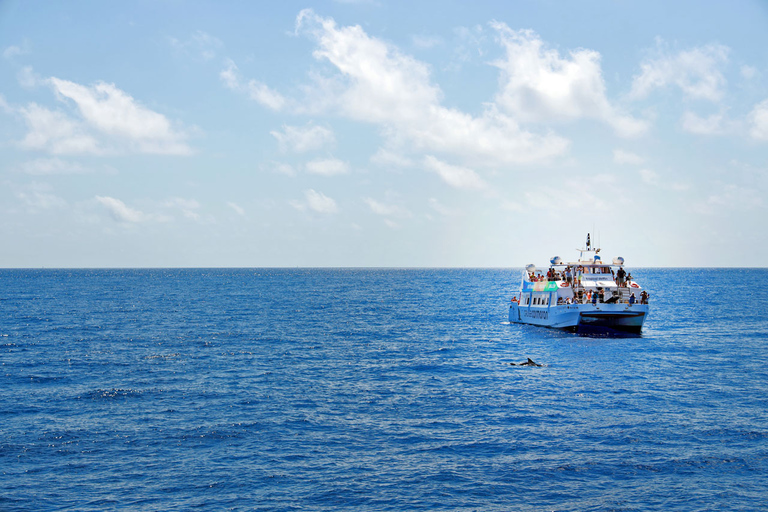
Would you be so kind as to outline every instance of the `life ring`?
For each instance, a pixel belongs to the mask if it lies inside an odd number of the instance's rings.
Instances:
[[[639,288],[639,285],[633,282],[629,284],[631,285],[630,286],[634,288]]]
[[[570,285],[566,282],[562,282],[560,286],[563,287],[567,287]]]

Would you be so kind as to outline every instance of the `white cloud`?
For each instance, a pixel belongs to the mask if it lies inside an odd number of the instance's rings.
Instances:
[[[615,149],[613,152],[613,159],[615,163],[620,164],[624,164],[639,165],[643,163],[644,159],[638,155],[631,152],[620,149]]]
[[[30,53],[29,42],[25,39],[21,46],[17,45],[13,45],[9,46],[4,49],[2,54],[5,59],[11,60],[15,57],[28,54]]]
[[[442,180],[451,186],[458,189],[469,189],[482,190],[487,188],[487,184],[482,179],[475,171],[467,168],[451,165],[441,161],[431,155],[427,155],[424,160],[424,165],[430,170],[438,174]]]
[[[678,87],[687,98],[708,100],[715,102],[723,97],[726,80],[719,68],[728,61],[729,47],[717,44],[711,44],[680,52],[675,55],[671,55],[662,48],[660,41],[658,51],[659,55],[655,58],[647,60],[641,64],[641,73],[634,77],[630,96],[636,99],[645,98],[654,90],[672,85]]]
[[[371,163],[381,167],[394,168],[404,168],[413,166],[414,162],[409,158],[401,154],[381,147],[370,159]]]
[[[40,76],[36,74],[31,66],[24,66],[17,74],[17,79],[19,83],[23,88],[30,89],[35,87],[44,82],[44,81]]]
[[[6,101],[3,95],[1,93],[0,96],[0,110],[8,114],[13,113],[13,109],[11,107]]]
[[[346,117],[379,125],[388,139],[390,148],[409,146],[419,151],[446,153],[459,156],[476,165],[502,165],[543,161],[562,154],[569,145],[568,140],[552,135],[541,136],[522,130],[514,120],[490,106],[478,117],[441,106],[442,93],[438,86],[431,84],[429,67],[380,40],[367,35],[360,26],[337,27],[333,19],[317,16],[311,9],[301,11],[297,18],[296,31],[310,36],[318,45],[313,54],[317,59],[331,63],[340,74],[330,79],[324,77],[317,85],[316,90],[322,91],[322,97],[312,97],[324,109],[334,109]]]
[[[18,166],[18,171],[26,174],[39,176],[44,175],[60,175],[85,174],[93,171],[83,167],[80,163],[67,161],[56,158],[40,158],[26,162]]]
[[[320,192],[318,192],[313,189],[309,189],[304,192],[305,202],[296,201],[292,201],[291,205],[303,212],[306,208],[308,208],[316,212],[324,214],[330,214],[337,213],[339,210],[335,201],[331,198]]]
[[[221,40],[203,31],[199,30],[191,35],[189,39],[182,41],[173,37],[169,37],[168,41],[175,50],[182,52],[193,52],[198,54],[202,59],[207,61],[216,57],[216,52],[224,46]]]
[[[51,187],[47,184],[34,182],[15,193],[16,197],[25,203],[27,207],[34,211],[39,210],[44,210],[58,208],[63,208],[67,206],[66,201],[51,192]]]
[[[686,110],[681,119],[681,124],[684,131],[695,134],[706,135],[712,135],[721,134],[725,132],[723,124],[724,115],[720,114],[713,114],[706,118],[703,118],[692,112]]]
[[[706,200],[694,206],[694,211],[702,214],[719,215],[725,210],[746,212],[764,207],[764,201],[759,191],[752,188],[748,188],[732,184],[721,184],[717,193],[708,196]]]
[[[750,80],[754,78],[759,74],[758,70],[754,66],[744,65],[740,67],[741,76],[747,80]]]
[[[453,215],[454,212],[449,208],[443,205],[438,199],[434,198],[429,198],[428,201],[429,206],[435,211],[441,215],[446,216]]]
[[[307,172],[324,176],[331,176],[345,174],[349,173],[349,166],[346,162],[333,158],[329,158],[325,159],[316,159],[306,163],[306,168]]]
[[[200,208],[200,204],[196,200],[177,197],[173,197],[164,202],[163,206],[167,208],[176,209],[180,210],[183,216],[189,219],[196,220],[200,220],[200,215],[196,212]]]
[[[244,93],[251,99],[270,109],[277,111],[281,110],[286,104],[285,98],[279,93],[271,89],[264,84],[254,79],[253,79],[244,84],[239,76],[238,68],[232,60],[228,59],[226,68],[220,72],[220,77],[226,87],[234,91]]]
[[[309,124],[303,127],[291,126],[283,126],[283,132],[273,131],[270,132],[277,140],[282,151],[287,152],[303,153],[310,151],[318,150],[333,144],[336,140],[333,131],[326,127]]]
[[[226,204],[235,211],[238,215],[243,216],[245,216],[245,211],[242,207],[237,204],[233,202],[227,202]]]
[[[642,182],[648,185],[665,190],[677,191],[678,192],[687,190],[690,188],[686,183],[671,181],[671,178],[668,176],[661,178],[658,173],[650,169],[644,169],[646,168],[638,170]]]
[[[418,35],[414,35],[412,38],[413,45],[418,48],[425,49],[429,49],[433,48],[442,44],[443,42],[442,38],[435,36]]]
[[[410,212],[406,209],[398,205],[381,202],[369,197],[363,198],[363,201],[368,205],[372,212],[378,215],[385,216],[406,217],[410,217]]]
[[[513,201],[509,200],[502,201],[501,208],[504,210],[516,213],[520,213],[525,211],[525,207],[518,202]]]
[[[102,133],[113,137],[130,148],[141,153],[186,155],[192,152],[185,142],[186,135],[173,127],[166,117],[141,105],[132,97],[112,84],[99,81],[89,88],[73,82],[52,77],[48,80],[59,97],[73,100],[88,126]]]
[[[588,118],[597,119],[609,125],[621,136],[636,136],[648,129],[648,123],[623,113],[608,101],[600,64],[600,53],[585,49],[572,50],[567,57],[562,58],[557,50],[548,48],[535,32],[528,30],[512,30],[505,23],[494,22],[490,25],[497,31],[499,40],[506,50],[506,58],[492,63],[502,70],[501,83],[502,88],[496,97],[497,103],[520,120],[537,122],[558,121]]]
[[[750,126],[750,134],[753,138],[764,141],[768,141],[768,98],[755,106],[748,116],[748,122]]]
[[[19,144],[24,149],[48,151],[53,154],[72,154],[85,153],[98,154],[103,152],[95,138],[89,134],[82,123],[72,120],[65,114],[59,111],[53,111],[31,102],[27,107],[22,107],[17,110],[24,119],[28,127],[29,131],[25,137]]]
[[[642,169],[638,171],[643,182],[649,185],[655,186],[659,186],[659,179],[658,175],[655,171],[648,169]]]
[[[126,206],[124,202],[118,199],[107,196],[96,196],[95,200],[107,209],[108,212],[115,221],[125,223],[138,223],[145,222],[151,219],[152,216]]]
[[[296,175],[296,171],[294,169],[290,164],[277,162],[272,162],[272,170],[275,172],[286,175],[291,177]]]

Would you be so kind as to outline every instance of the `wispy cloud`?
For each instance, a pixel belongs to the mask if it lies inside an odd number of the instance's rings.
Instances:
[[[35,176],[52,175],[64,175],[85,174],[93,172],[92,169],[85,168],[79,163],[70,161],[62,160],[58,158],[40,158],[34,160],[28,161],[21,164],[17,167],[18,171],[26,174]]]
[[[33,212],[43,210],[63,208],[67,206],[67,202],[62,198],[55,195],[52,191],[51,186],[45,183],[40,183],[34,182],[21,188],[15,192],[15,196],[20,200]]]
[[[332,214],[337,213],[339,209],[335,201],[321,192],[318,192],[313,189],[304,190],[304,201],[291,201],[291,205],[302,212],[308,209],[323,214]]]
[[[333,131],[326,127],[310,124],[303,126],[290,126],[284,125],[282,131],[271,131],[270,134],[277,139],[281,150],[284,152],[302,153],[322,149],[332,145],[335,141],[335,137]]]
[[[630,97],[637,99],[645,98],[654,90],[672,86],[679,88],[686,98],[707,100],[715,102],[720,100],[724,94],[726,80],[720,68],[728,62],[729,48],[719,44],[711,44],[677,52],[673,54],[667,50],[663,41],[659,40],[657,45],[656,56],[648,59],[641,64],[641,72],[634,77]]]
[[[259,81],[252,79],[244,83],[240,77],[238,68],[232,59],[227,59],[226,66],[220,73],[220,78],[226,87],[231,90],[245,94],[251,99],[270,109],[277,111],[281,110],[286,104],[285,98],[278,92],[271,89],[266,85]]]
[[[308,173],[326,176],[332,176],[345,174],[349,173],[349,166],[346,162],[333,158],[325,158],[321,159],[316,159],[306,163],[306,169]]]
[[[153,216],[144,213],[138,210],[128,207],[122,200],[107,196],[96,196],[95,200],[104,207],[113,220],[122,223],[134,224],[139,223],[146,222],[153,219]]]
[[[174,37],[167,37],[172,48],[179,52],[191,54],[194,54],[207,61],[215,58],[217,54],[224,46],[223,42],[219,39],[201,30],[198,30],[185,40],[181,40]]]
[[[624,164],[639,165],[643,163],[644,159],[638,155],[634,153],[620,149],[615,149],[613,152],[613,159],[615,163],[620,164]]]
[[[475,171],[467,168],[448,164],[428,154],[424,160],[424,164],[428,170],[435,172],[444,182],[453,187],[459,189],[482,190],[487,188],[487,184],[482,179]]]

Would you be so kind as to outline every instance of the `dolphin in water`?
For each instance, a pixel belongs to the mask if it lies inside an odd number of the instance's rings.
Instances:
[[[530,366],[541,367],[542,365],[537,363],[531,359],[527,357],[527,361],[522,363],[517,364],[515,363],[510,363],[510,365],[515,366]]]

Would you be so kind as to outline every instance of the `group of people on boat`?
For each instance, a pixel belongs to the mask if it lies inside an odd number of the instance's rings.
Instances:
[[[593,274],[610,274],[612,280],[616,283],[618,287],[628,287],[632,280],[632,276],[621,267],[616,272],[608,266],[595,266],[585,267],[580,265],[573,269],[569,264],[562,272],[555,271],[554,267],[550,267],[545,276],[541,273],[529,272],[529,278],[532,282],[545,281],[563,281],[572,286],[574,283],[581,284],[581,275],[590,273]]]

